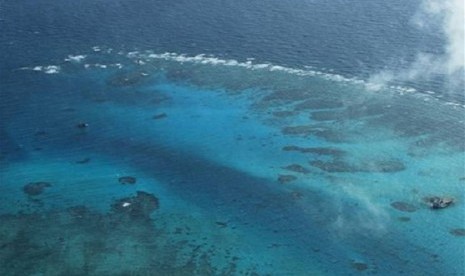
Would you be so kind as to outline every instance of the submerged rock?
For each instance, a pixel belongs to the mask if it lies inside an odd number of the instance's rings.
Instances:
[[[90,124],[83,122],[81,122],[77,124],[77,127],[81,129],[84,129],[88,127],[89,125]]]
[[[424,201],[428,204],[431,209],[442,209],[448,207],[453,203],[454,203],[454,199],[449,197],[442,197],[434,196],[432,197],[428,197],[424,198]]]
[[[415,212],[417,209],[418,208],[413,205],[405,202],[397,201],[391,203],[391,206],[396,209],[403,212]]]
[[[153,211],[159,208],[159,200],[153,194],[141,191],[137,191],[137,196],[127,197],[117,200],[111,205],[111,209],[114,213],[126,215],[133,219],[141,218],[144,219],[148,219]]]
[[[296,180],[297,178],[296,176],[292,175],[279,175],[278,178],[278,182],[281,184],[285,184]]]
[[[136,183],[137,181],[138,180],[134,177],[130,176],[123,176],[118,179],[119,183],[125,185],[132,185]]]
[[[453,229],[449,231],[452,235],[457,236],[465,237],[465,229],[463,228],[455,228],[457,229]]]
[[[29,194],[27,195],[33,196],[37,195],[42,194],[45,189],[52,186],[51,183],[47,182],[32,182],[27,184],[26,184],[23,188],[24,193]]]

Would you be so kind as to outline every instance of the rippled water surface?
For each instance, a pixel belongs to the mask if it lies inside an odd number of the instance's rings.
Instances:
[[[411,25],[420,3],[414,0],[405,5],[387,4],[381,1],[356,1],[347,9],[343,2],[303,1],[291,5],[272,0],[265,3],[211,1],[170,3],[162,1],[104,1],[56,2],[44,1],[0,1],[1,52],[0,91],[0,271],[2,275],[349,275],[368,274],[391,275],[464,275],[465,221],[464,193],[465,181],[465,115],[461,91],[442,76],[420,81],[394,82],[379,87],[369,76],[385,69],[408,68],[420,51],[444,52],[444,38],[441,33],[429,33]]]

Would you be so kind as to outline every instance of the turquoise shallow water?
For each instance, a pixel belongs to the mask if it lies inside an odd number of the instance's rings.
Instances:
[[[370,83],[310,69],[305,70],[245,60],[227,60],[209,56],[189,56],[151,52],[119,52],[103,47],[95,47],[80,55],[66,56],[52,64],[32,64],[10,72],[16,76],[6,84],[16,88],[18,79],[34,88],[9,97],[3,107],[0,209],[2,223],[0,227],[0,264],[4,275],[351,275],[355,274],[408,275],[462,275],[464,270],[465,225],[464,208],[464,106],[442,100],[438,95],[426,95],[409,88],[394,86],[375,91]],[[432,211],[423,199],[431,196],[451,197],[456,200],[449,208]],[[121,183],[122,176],[135,177],[135,183]],[[35,192],[24,188],[29,182],[36,186]]]

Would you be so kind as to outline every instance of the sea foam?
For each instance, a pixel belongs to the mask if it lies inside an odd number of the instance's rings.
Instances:
[[[68,57],[64,59],[66,60],[64,61],[71,62],[80,63],[82,60],[86,58],[86,55],[68,55]]]
[[[47,74],[56,74],[60,72],[61,68],[60,66],[54,65],[49,65],[45,66],[37,66],[30,68],[26,67],[25,69],[30,69],[34,71],[41,71]]]

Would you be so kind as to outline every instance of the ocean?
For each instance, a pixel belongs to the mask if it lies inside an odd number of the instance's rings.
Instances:
[[[465,275],[465,110],[463,53],[463,1],[410,0],[372,1],[359,0],[243,1],[170,1],[152,0],[0,1],[0,275],[452,275]],[[455,29],[457,17],[462,23],[462,28]]]

